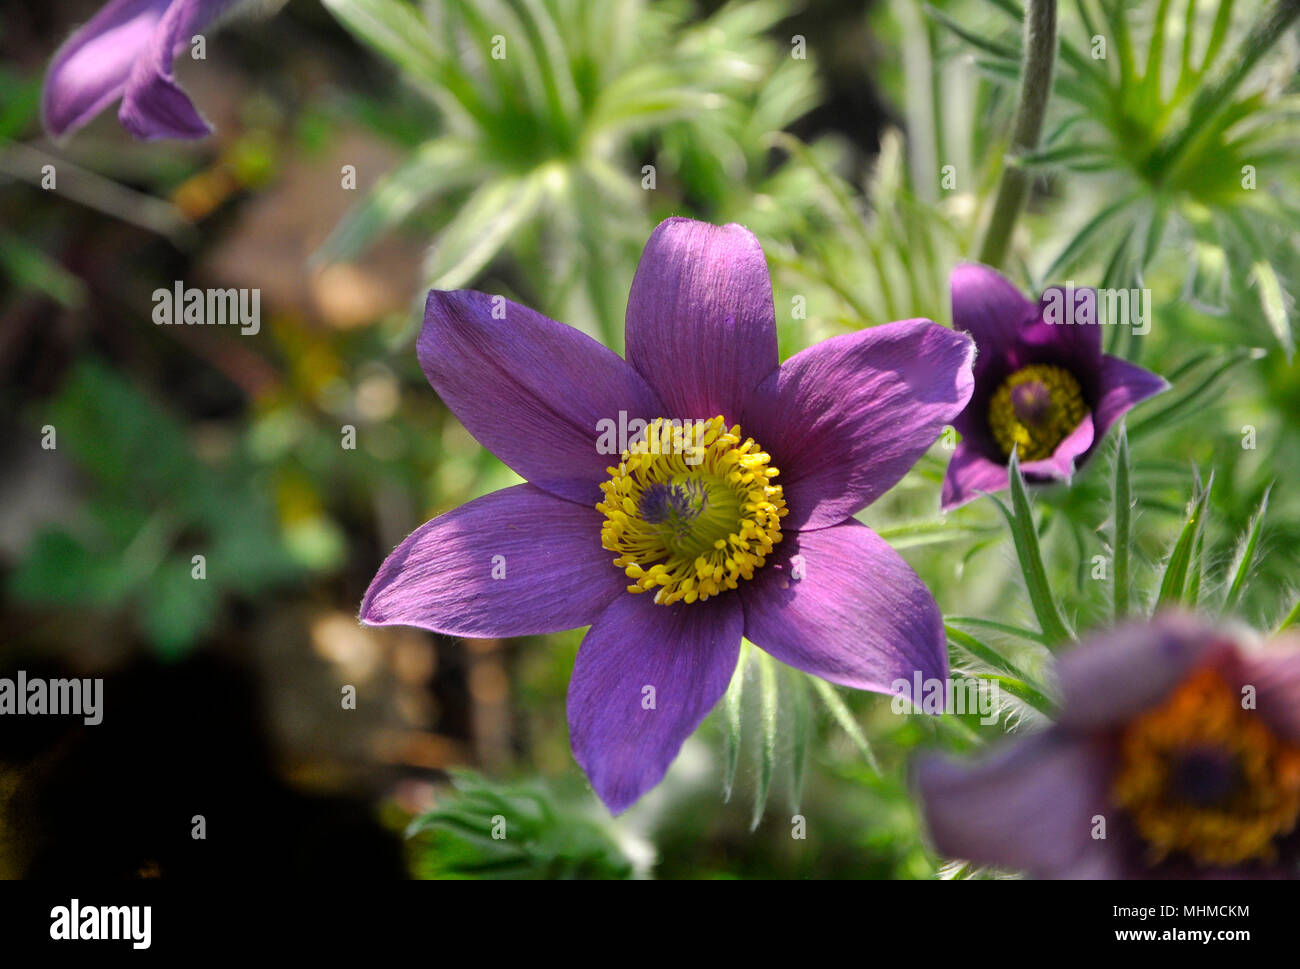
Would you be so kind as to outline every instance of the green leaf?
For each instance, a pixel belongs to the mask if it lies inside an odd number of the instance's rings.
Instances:
[[[741,743],[742,707],[744,682],[750,655],[750,644],[746,641],[742,640],[738,662],[723,702],[724,716],[724,801],[729,801],[732,793]]]
[[[352,208],[333,230],[313,258],[319,262],[347,261],[356,258],[380,235],[396,227],[427,201],[449,190],[481,177],[483,163],[470,143],[445,138],[426,143],[396,169],[383,177],[360,204]]]
[[[1126,214],[1139,196],[1133,194],[1126,194],[1097,213],[1076,232],[1053,261],[1044,274],[1043,278],[1049,280],[1058,278],[1064,270],[1071,268],[1079,260],[1094,236],[1098,233],[1105,224],[1118,215]]]
[[[1112,512],[1114,520],[1112,539],[1113,571],[1113,614],[1117,621],[1127,616],[1129,609],[1130,585],[1129,565],[1130,559],[1132,498],[1128,438],[1126,426],[1122,421],[1117,436],[1114,471],[1113,504]]]
[[[958,37],[975,47],[997,58],[1018,64],[1021,53],[1013,47],[997,42],[975,31],[967,29],[946,14],[929,4],[925,4],[924,9],[927,15]]]
[[[1221,377],[1234,367],[1250,359],[1252,353],[1248,351],[1234,354],[1222,362],[1207,376],[1160,409],[1132,423],[1129,429],[1129,440],[1136,441],[1183,419],[1200,412],[1198,407],[1214,388]]]
[[[1048,645],[1042,633],[1034,630],[1001,622],[976,617],[960,616],[950,616],[945,618],[948,623],[956,623],[962,625],[970,625],[985,628],[1030,641],[1043,645]]]
[[[818,677],[810,677],[810,681],[816,690],[819,697],[839,726],[844,730],[869,766],[879,775],[880,769],[870,745],[857,722],[832,685]]]
[[[1230,571],[1232,575],[1221,612],[1226,615],[1236,607],[1253,565],[1267,509],[1272,486],[1271,483],[1266,490],[1244,538],[1239,547]]]
[[[983,526],[966,525],[944,520],[910,522],[889,526],[884,526],[877,530],[878,535],[886,540],[896,549],[953,541],[969,537],[986,535],[996,530]]]
[[[1300,600],[1297,601],[1290,611],[1278,625],[1276,632],[1279,633],[1300,621]]]
[[[792,720],[791,802],[794,813],[799,813],[808,751],[812,734],[812,718],[808,692],[807,676],[798,670],[786,666],[786,678],[790,685]]]
[[[1252,266],[1252,277],[1258,291],[1259,301],[1266,320],[1283,349],[1288,361],[1295,353],[1295,343],[1287,306],[1287,298],[1276,270],[1268,260],[1258,260]]]
[[[502,176],[479,187],[440,235],[431,250],[425,268],[427,287],[435,289],[458,289],[469,283],[497,254],[518,227],[536,214],[542,204],[546,182],[552,169],[536,171],[522,177]]]
[[[1007,685],[1010,692],[1039,711],[1049,715],[1053,713],[1055,706],[1042,689],[1014,663],[1004,657],[993,647],[965,632],[946,625],[946,631],[949,641],[982,662],[1003,674],[995,678]]]
[[[1204,570],[1204,551],[1205,529],[1201,528],[1197,531],[1195,543],[1193,547],[1187,582],[1183,597],[1183,603],[1193,610],[1198,606]]]
[[[756,829],[764,813],[775,766],[779,696],[776,662],[769,654],[760,650],[757,654],[760,687],[761,721],[762,739],[759,752],[759,770],[750,830]]]
[[[989,496],[1001,512],[1009,525],[1032,607],[1048,644],[1057,645],[1072,640],[1073,636],[1057,608],[1046,574],[1031,509],[1019,465],[1017,452],[1013,451],[1008,467],[1013,512],[995,497]]]
[[[17,288],[39,292],[67,308],[76,309],[86,300],[86,289],[80,278],[67,270],[38,247],[19,236],[6,230],[0,230],[0,266]]]
[[[1056,713],[1056,707],[1043,693],[1031,685],[1019,679],[1002,674],[984,673],[981,678],[997,684],[1001,688],[1027,705],[1049,717]]]
[[[436,79],[436,66],[439,56],[430,26],[413,6],[398,0],[323,0],[324,5],[346,29],[391,61],[404,72],[414,77]]]
[[[1162,608],[1183,601],[1187,586],[1187,580],[1197,536],[1203,525],[1204,514],[1213,483],[1213,472],[1205,487],[1198,490],[1189,504],[1189,509],[1184,525],[1167,561],[1160,585],[1155,609],[1158,613]]]

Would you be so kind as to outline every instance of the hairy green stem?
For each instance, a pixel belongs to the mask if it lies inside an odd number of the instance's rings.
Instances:
[[[1030,174],[1016,162],[1015,156],[1035,148],[1040,136],[1050,95],[1057,48],[1057,5],[1055,0],[1029,0],[1024,23],[1024,47],[1019,98],[1008,158],[1004,167],[994,205],[978,256],[980,262],[999,268],[1005,259],[1013,228],[1028,194]]]

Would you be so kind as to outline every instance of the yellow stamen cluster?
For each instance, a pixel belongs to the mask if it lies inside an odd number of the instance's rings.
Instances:
[[[1021,462],[1049,458],[1062,440],[1075,430],[1089,411],[1078,382],[1072,374],[1057,365],[1035,364],[1020,369],[1007,378],[990,399],[988,414],[989,426],[996,441],[1007,458],[1016,448]]]
[[[595,507],[605,515],[601,536],[603,548],[618,554],[612,562],[634,581],[627,591],[638,593],[656,589],[655,603],[701,602],[752,577],[781,538],[780,519],[787,514],[781,486],[771,483],[779,471],[770,465],[770,456],[751,439],[742,439],[739,424],[729,428],[721,415],[709,420],[678,422],[659,418],[650,422],[643,437],[623,453],[619,466],[609,468],[610,479],[601,485],[605,498]]]
[[[1121,736],[1120,763],[1112,782],[1112,799],[1127,812],[1149,849],[1149,861],[1155,864],[1176,853],[1204,866],[1229,866],[1255,860],[1269,862],[1276,858],[1275,840],[1293,831],[1300,816],[1300,749],[1279,739],[1253,710],[1243,709],[1241,696],[1216,672],[1205,670],[1191,676],[1162,705],[1131,722]],[[1189,795],[1187,778],[1179,776],[1190,758],[1212,758],[1219,778],[1197,796]]]

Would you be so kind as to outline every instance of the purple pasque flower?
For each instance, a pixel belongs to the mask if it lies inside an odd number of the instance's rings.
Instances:
[[[969,404],[953,424],[963,437],[952,456],[943,485],[941,503],[945,510],[1009,486],[1007,463],[1015,448],[1026,480],[1068,479],[1101,442],[1111,425],[1139,402],[1169,387],[1165,379],[1122,359],[1102,353],[1097,294],[1092,289],[1049,289],[1037,305],[1023,296],[1011,282],[990,267],[962,263],[950,275],[954,328],[971,333],[976,343],[975,388]]]
[[[929,591],[900,557],[870,529],[851,518],[896,483],[965,404],[972,389],[970,338],[925,320],[909,320],[832,338],[779,364],[771,283],[761,246],[747,229],[672,218],[659,225],[646,246],[631,289],[626,316],[626,361],[579,331],[498,297],[470,291],[431,291],[416,349],[431,386],[471,433],[528,482],[490,494],[430,521],[407,538],[383,564],[363,600],[360,619],[371,625],[405,624],[466,638],[536,635],[590,624],[569,682],[568,713],[573,751],[601,799],[618,813],[660,781],[682,744],[723,695],[735,668],[742,636],[791,666],[853,688],[889,692],[895,678],[946,676],[947,657],[940,613]],[[616,427],[635,438],[610,447]]]
[[[45,128],[54,138],[68,135],[86,124],[120,97],[119,121],[136,139],[149,140],[168,138],[194,139],[206,136],[212,130],[174,78],[172,71],[174,57],[191,46],[192,38],[240,0],[110,0],[89,21],[73,33],[54,56],[46,76],[42,98],[42,115]]]
[[[917,781],[932,839],[942,854],[1054,878],[1300,877],[1300,638],[1251,649],[1240,630],[1217,629],[1187,615],[1170,614],[1105,632],[1061,657],[1058,668],[1063,705],[1057,722],[1048,730],[1004,743],[1001,749],[974,762],[932,757],[918,763]]]

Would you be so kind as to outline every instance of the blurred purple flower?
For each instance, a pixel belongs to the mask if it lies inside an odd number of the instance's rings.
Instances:
[[[1242,648],[1230,632],[1172,613],[1153,621],[1106,632],[1062,657],[1058,668],[1063,700],[1058,723],[1042,733],[1004,743],[1001,749],[973,763],[932,756],[918,763],[918,786],[933,842],[942,854],[1053,878],[1135,878],[1298,877],[1300,871],[1300,640],[1280,641],[1260,649]]]
[[[1165,379],[1117,357],[1101,353],[1101,324],[1074,320],[1097,319],[1097,293],[1091,289],[1049,291],[1037,305],[1026,298],[1003,275],[981,264],[962,264],[950,276],[954,328],[971,333],[976,342],[975,387],[969,404],[953,425],[962,435],[944,479],[941,502],[945,510],[1009,486],[1007,464],[1013,447],[1017,448],[1020,466],[1027,480],[1068,479],[1097,447],[1112,424],[1137,403],[1169,387]],[[1049,323],[1049,293],[1060,317]],[[1065,302],[1072,292],[1073,307]]]
[[[56,53],[47,72],[42,98],[42,112],[45,129],[54,137],[62,137],[82,127],[120,97],[119,121],[135,138],[146,140],[173,138],[191,139],[205,137],[211,130],[172,75],[174,56],[189,48],[193,37],[240,0],[110,0],[95,16],[72,34]]]
[[[726,691],[744,636],[780,660],[835,683],[887,693],[896,678],[947,676],[947,657],[940,613],[928,589],[884,540],[851,517],[897,483],[967,401],[972,388],[970,338],[924,320],[909,320],[832,338],[779,364],[773,298],[764,252],[748,230],[675,218],[662,222],[649,240],[632,285],[626,316],[627,361],[582,333],[504,299],[470,291],[430,292],[417,356],[431,385],[472,434],[529,482],[492,493],[430,521],[407,538],[383,564],[362,602],[361,619],[371,625],[406,624],[466,638],[536,635],[590,624],[570,679],[568,712],[574,755],[611,811],[620,812],[660,781],[683,743]],[[601,429],[623,420],[651,425],[637,447],[601,448]],[[685,421],[677,431],[659,419]]]

